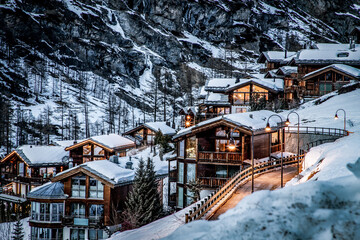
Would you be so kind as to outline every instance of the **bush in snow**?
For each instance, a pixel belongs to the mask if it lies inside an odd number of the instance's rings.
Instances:
[[[20,220],[20,219],[19,217],[14,225],[14,229],[12,233],[13,234],[12,239],[13,240],[23,240],[24,236],[23,228],[22,223]]]

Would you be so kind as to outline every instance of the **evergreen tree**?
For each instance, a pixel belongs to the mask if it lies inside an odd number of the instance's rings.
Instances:
[[[124,216],[130,228],[136,228],[142,226],[151,222],[159,218],[162,214],[162,206],[160,201],[160,197],[157,189],[157,185],[153,162],[152,163],[152,159],[148,158],[146,166],[143,159],[140,159],[138,167],[136,170],[134,182],[133,186],[133,190],[129,194],[126,203],[125,202],[126,207]]]
[[[169,142],[171,142],[171,137],[167,135],[163,135],[161,131],[159,130],[160,131],[156,132],[154,142],[155,144],[159,144],[161,149],[162,153],[167,153],[174,149],[169,145]]]
[[[12,233],[13,234],[12,239],[13,240],[23,240],[24,236],[23,228],[22,223],[20,219],[21,218],[18,218],[14,226],[14,229]]]

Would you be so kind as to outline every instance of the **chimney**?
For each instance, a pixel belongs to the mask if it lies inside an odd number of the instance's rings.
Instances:
[[[287,57],[287,50],[285,48],[285,60]]]
[[[77,142],[75,139],[73,143],[74,145],[78,143]]]
[[[32,148],[32,145],[30,145],[30,148]]]
[[[350,39],[350,48],[349,49],[351,50],[355,50],[355,42],[351,36]]]
[[[166,125],[170,127],[170,122],[168,121],[166,121]]]
[[[235,83],[239,83],[240,82],[240,78],[238,76],[235,81]]]
[[[249,116],[252,120],[253,118],[253,114],[249,114]]]

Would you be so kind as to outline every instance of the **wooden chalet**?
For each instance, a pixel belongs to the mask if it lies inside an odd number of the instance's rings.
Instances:
[[[340,64],[333,64],[317,70],[309,73],[304,76],[301,83],[304,87],[301,93],[305,97],[318,97],[339,89],[343,86],[352,82],[360,80],[360,69],[352,67],[348,65]]]
[[[275,73],[278,78],[282,78],[284,81],[284,99],[290,101],[294,99],[298,99],[299,95],[299,82],[297,79],[297,67],[295,66],[284,66],[277,69]]]
[[[0,199],[6,201],[12,201],[16,202],[18,200],[24,201],[28,192],[35,187],[39,186],[48,181],[52,177],[64,170],[68,168],[65,160],[68,154],[63,147],[57,146],[48,146],[24,145],[13,151],[0,161],[0,170],[2,190],[2,194],[0,194]],[[10,194],[13,197],[9,197]]]
[[[258,63],[262,63],[265,65],[263,70],[262,68],[262,72],[266,73],[267,72],[274,69],[277,69],[282,66],[287,65],[287,64],[296,54],[296,52],[280,51],[269,51],[265,52],[262,52],[259,57],[257,61]]]
[[[250,78],[240,79],[210,79],[206,84],[205,89],[208,93],[204,103],[199,106],[199,112],[200,120],[204,120],[222,115],[245,112],[249,111],[252,103],[258,103],[262,98],[266,103],[282,97],[283,89],[283,80],[279,78],[270,79],[264,78],[264,74],[258,74]]]
[[[175,129],[171,128],[166,122],[149,122],[142,124],[122,134],[125,136],[128,136],[132,138],[139,145],[153,145],[154,143],[156,132],[161,131],[163,135],[172,136],[176,134],[176,133]]]
[[[345,64],[356,68],[360,68],[360,45],[358,44],[350,45],[352,44],[328,44],[324,43],[322,44],[316,44],[317,49],[307,49],[301,50],[293,60],[289,62],[290,65],[294,65],[298,67],[298,81],[301,81],[304,76],[309,73],[320,69],[327,66],[334,64]]]
[[[212,189],[220,186],[237,171],[250,166],[252,138],[252,134],[254,134],[254,157],[256,159],[269,157],[271,153],[279,151],[280,147],[279,140],[279,131],[273,130],[269,133],[264,130],[267,118],[274,112],[264,110],[260,111],[232,114],[222,116],[204,121],[198,124],[180,131],[173,138],[177,147],[177,207],[182,208],[191,203],[191,199],[186,197],[191,194],[187,189],[187,182],[197,179],[201,181],[203,189]],[[270,121],[271,126],[277,126],[277,122]]]
[[[189,106],[191,107],[185,107],[180,110],[179,113],[181,117],[181,127],[185,127],[186,128],[194,125],[199,121],[198,112],[198,107],[194,106]]]
[[[110,156],[115,155],[121,157],[126,156],[127,151],[135,147],[135,142],[129,139],[116,134],[110,134],[108,135],[104,135],[96,136],[77,142],[75,141],[72,145],[65,148],[65,150],[70,152],[69,155],[73,162],[73,166],[79,165],[86,162],[92,161],[109,159]]]
[[[121,167],[115,159],[110,160],[88,162],[77,166],[61,173],[51,179],[52,183],[46,184],[34,190],[27,195],[31,202],[31,214],[29,222],[31,229],[31,239],[52,239],[105,239],[109,237],[110,227],[118,225],[119,213],[125,208],[125,201],[129,192],[132,188],[132,182],[135,174],[134,170],[128,169]],[[161,181],[159,192],[163,191]],[[160,182],[164,176],[159,176]]]

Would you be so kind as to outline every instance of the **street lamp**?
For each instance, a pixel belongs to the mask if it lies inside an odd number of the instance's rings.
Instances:
[[[285,123],[288,127],[290,125],[289,116],[292,114],[296,114],[297,116],[298,121],[297,132],[297,148],[298,164],[298,175],[300,172],[300,162],[299,158],[300,152],[299,144],[300,140],[299,135],[300,123],[300,119],[299,114],[293,111],[291,112],[287,115],[287,118]]]
[[[281,152],[281,188],[283,188],[283,142],[282,138],[283,136],[282,131],[282,127],[280,127],[281,131],[280,130],[281,134],[280,138]],[[266,128],[264,129],[268,132],[272,130],[271,129],[269,122],[270,118],[275,116],[280,118],[281,124],[283,121],[280,115],[276,114],[274,114],[270,116],[267,120]]]
[[[229,134],[230,137],[229,142],[228,148],[230,151],[234,151],[235,150],[237,146],[236,145],[235,140],[233,136],[233,132],[238,128],[236,126]]]
[[[340,110],[344,112],[344,131],[346,131],[346,111],[343,109],[338,109],[336,112],[334,119],[336,119],[334,120],[338,119],[338,115],[337,114],[339,110],[340,112]]]

